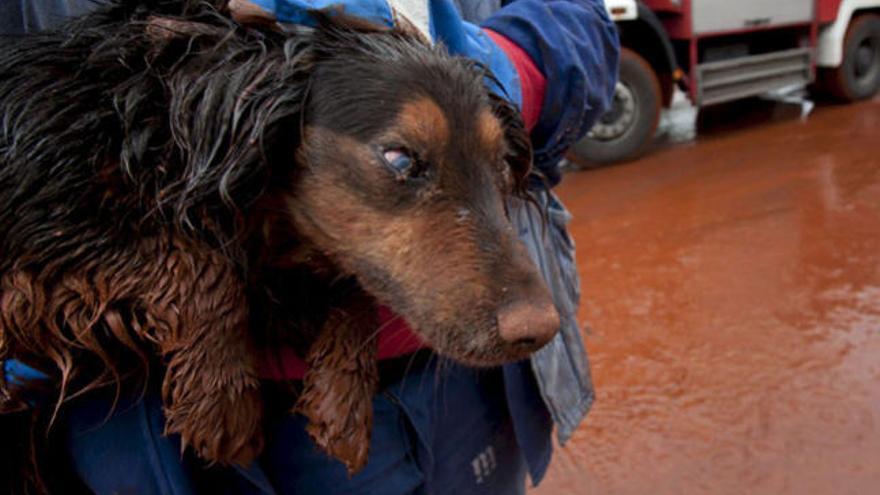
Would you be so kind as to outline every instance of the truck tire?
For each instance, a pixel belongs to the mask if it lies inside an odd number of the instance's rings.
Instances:
[[[621,54],[619,80],[611,110],[601,117],[588,135],[573,145],[568,156],[578,165],[585,168],[593,168],[604,164],[632,160],[641,155],[654,137],[660,119],[662,100],[661,86],[655,72],[651,66],[643,57],[631,50],[623,47]]]
[[[864,15],[854,19],[848,29],[844,43],[843,61],[840,67],[832,69],[826,69],[821,72],[822,87],[835,98],[845,102],[852,102],[872,98],[880,89],[880,18],[876,15]]]

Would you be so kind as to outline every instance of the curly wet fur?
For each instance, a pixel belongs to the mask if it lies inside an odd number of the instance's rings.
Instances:
[[[332,310],[323,324],[319,334],[307,353],[305,358],[308,365],[319,372],[308,373],[303,379],[303,389],[294,409],[309,419],[307,431],[319,446],[324,446],[328,453],[343,461],[350,475],[366,466],[369,452],[370,429],[363,426],[372,424],[372,400],[363,400],[375,393],[379,378],[376,360],[377,341],[373,337],[378,322],[375,313],[369,310],[375,305],[375,301],[361,290],[356,289],[347,294],[339,309]]]
[[[238,25],[224,14],[221,2],[144,0],[117,4],[44,34],[4,41],[0,71],[0,360],[15,356],[50,375],[58,385],[52,408],[39,414],[48,423],[66,400],[100,387],[142,386],[151,371],[162,374],[168,433],[175,433],[204,458],[219,463],[246,463],[259,453],[261,408],[253,347],[284,341],[298,346],[313,367],[297,409],[313,420],[310,432],[322,448],[345,457],[352,470],[363,465],[369,440],[370,398],[375,386],[374,321],[364,317],[365,296],[336,267],[294,232],[283,213],[284,184],[294,183],[300,171],[293,158],[300,143],[314,68],[341,52],[394,54],[405,48],[426,58],[443,56],[442,50],[410,48],[419,43],[396,31],[370,37],[324,20],[320,29],[284,33]],[[518,113],[498,98],[492,106],[505,125],[517,189],[523,191],[531,153]],[[0,411],[18,405],[15,388],[0,382]],[[25,480],[26,489],[44,491],[38,477]],[[347,368],[352,353],[358,366]]]
[[[245,236],[247,209],[261,194],[272,173],[266,159],[274,150],[263,145],[289,120],[295,124],[302,107],[309,64],[297,62],[307,53],[282,36],[242,29],[204,3],[156,2],[129,8],[123,3],[48,33],[10,41],[0,62],[0,101],[2,105],[0,194],[0,359],[13,354],[54,376],[59,384],[56,409],[68,398],[107,384],[120,385],[125,377],[146,375],[152,353],[163,355],[167,429],[208,459],[223,462],[249,462],[260,449],[260,406],[257,377],[248,328]],[[180,15],[201,28],[196,31],[159,36],[148,31],[152,17],[160,15]]]

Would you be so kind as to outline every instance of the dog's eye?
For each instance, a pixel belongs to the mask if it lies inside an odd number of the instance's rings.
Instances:
[[[387,149],[382,153],[382,156],[387,165],[397,174],[401,176],[407,175],[415,163],[415,159],[408,150],[401,148],[393,148]]]

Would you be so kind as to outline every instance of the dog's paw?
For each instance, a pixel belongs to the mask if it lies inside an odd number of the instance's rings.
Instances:
[[[246,466],[252,463],[263,449],[261,394],[256,386],[246,386],[238,388],[230,386],[209,391],[190,402],[173,404],[166,408],[166,423],[165,434],[180,434],[182,449],[191,448],[202,458],[213,464]]]

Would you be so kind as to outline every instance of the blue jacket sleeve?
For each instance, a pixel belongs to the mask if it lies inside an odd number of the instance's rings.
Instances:
[[[94,0],[0,0],[0,35],[19,35],[51,28],[68,17],[79,15],[90,11],[101,5]]]
[[[532,132],[536,166],[543,172],[552,186],[561,179],[557,164],[569,146],[585,135],[600,116],[609,109],[613,97],[617,79],[620,47],[616,27],[608,16],[602,0],[517,0],[508,4],[483,22],[483,26],[503,35],[525,50],[545,76],[547,86],[539,120]]]
[[[13,35],[24,34],[26,26],[22,9],[22,4],[18,2],[9,1],[0,3],[0,35]]]

